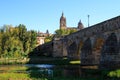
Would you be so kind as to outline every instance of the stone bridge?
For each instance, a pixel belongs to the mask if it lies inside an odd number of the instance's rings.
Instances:
[[[118,64],[120,65],[120,16],[113,18],[109,20],[107,20],[98,24],[91,26],[87,28],[85,28],[79,31],[69,35],[61,38],[57,38],[53,40],[53,57],[61,57],[65,56],[72,59],[80,59],[82,65],[96,65],[100,64],[104,65],[111,64],[111,65]]]

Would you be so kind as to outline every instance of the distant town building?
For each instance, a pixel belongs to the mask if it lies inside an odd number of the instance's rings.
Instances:
[[[64,13],[62,13],[62,15],[60,19],[60,29],[66,29],[67,28],[66,23],[66,18],[64,17]]]
[[[84,28],[84,26],[81,21],[81,19],[78,24],[78,25],[77,29],[80,30]]]
[[[41,45],[45,43],[44,41],[45,37],[37,36],[37,45]]]
[[[76,31],[83,29],[84,27],[84,26],[81,21],[81,19],[79,22],[77,27],[67,27],[66,18],[65,16],[64,18],[64,13],[62,11],[62,14],[60,18],[60,29],[65,29],[74,30],[78,30]],[[40,45],[44,44],[45,42],[45,38],[52,35],[52,33],[51,35],[47,29],[46,32],[47,33],[39,32],[37,34],[37,46]],[[60,37],[60,39],[61,39],[61,38]]]
[[[67,51],[65,49],[67,48],[63,47],[66,45],[63,45],[65,38],[64,40],[64,36],[59,36],[61,37],[54,37],[53,44],[53,57],[58,57],[67,56]],[[67,27],[66,21],[66,17],[64,17],[64,13],[63,12],[60,18],[60,27],[59,28],[61,29],[74,30],[78,31],[84,28],[84,26],[81,21],[82,20],[79,21],[77,26],[75,27]],[[74,48],[73,47],[73,49],[74,49]],[[71,48],[71,50],[72,50],[72,49]]]
[[[37,33],[37,46],[40,45],[44,44],[45,42],[45,38],[51,35],[47,29],[46,33],[40,32]]]
[[[84,26],[81,21],[81,19],[79,22],[77,27],[67,27],[66,21],[66,17],[64,17],[64,13],[62,13],[62,16],[60,18],[60,29],[69,29],[80,30],[84,28]]]

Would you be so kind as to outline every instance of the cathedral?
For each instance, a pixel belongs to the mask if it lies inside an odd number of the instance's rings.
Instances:
[[[64,17],[64,13],[63,12],[60,18],[60,29],[73,29],[78,31],[79,30],[83,29],[84,27],[81,21],[81,19],[79,22],[77,27],[67,27],[66,22],[66,17]]]

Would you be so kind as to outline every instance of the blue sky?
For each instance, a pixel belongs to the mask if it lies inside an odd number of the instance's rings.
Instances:
[[[64,16],[66,17],[67,21],[67,26],[76,27],[80,19],[81,19],[82,23],[87,27],[88,22],[87,17],[88,13],[90,16],[90,25],[93,25],[106,20],[120,15],[120,0],[0,0],[0,26],[2,26],[5,24],[11,24],[14,26],[21,24],[27,25],[26,26],[28,30],[34,30],[44,32],[48,29],[50,33],[55,33],[53,32],[57,29],[59,29],[59,21],[62,11],[64,12]]]

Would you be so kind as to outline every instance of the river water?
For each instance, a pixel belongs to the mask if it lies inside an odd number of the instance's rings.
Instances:
[[[38,77],[80,77],[81,71],[80,70],[80,66],[78,65],[56,65],[42,64],[27,64],[25,65],[1,65],[0,68],[0,73],[6,72],[25,73],[30,74],[31,77],[35,77],[34,74],[39,75],[37,74],[41,75]]]
[[[36,64],[38,65],[30,64],[26,64],[28,65],[24,65],[30,68],[33,68],[34,67],[39,69],[37,70],[41,72],[41,74],[45,74],[50,77],[58,77],[56,76],[61,77],[59,76],[66,77],[80,77],[80,72],[81,74],[80,67],[79,65],[56,65],[42,64]]]
[[[60,77],[58,78],[64,77],[68,78],[67,77],[71,78],[70,77],[74,79],[74,78],[78,78],[77,80],[81,78],[81,77],[84,78],[91,78],[93,80],[99,79],[100,80],[105,80],[109,78],[108,75],[108,71],[102,71],[96,69],[92,70],[86,69],[82,69],[80,65],[57,65],[41,64],[28,64],[24,65],[0,65],[0,73],[8,72],[9,73],[13,72],[16,73],[22,73],[29,74],[31,78],[39,78],[43,77],[48,78]],[[115,79],[118,80],[120,80],[120,68],[119,70],[114,73],[118,72],[118,74],[117,75],[119,79]],[[85,79],[83,80],[87,80],[89,79]],[[111,80],[113,79],[108,79]],[[105,73],[107,72],[107,74]]]

